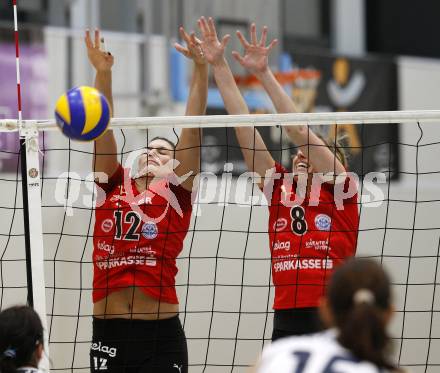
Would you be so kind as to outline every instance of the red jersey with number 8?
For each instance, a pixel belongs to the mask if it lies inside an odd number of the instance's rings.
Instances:
[[[93,302],[97,302],[113,292],[129,287],[136,286],[148,295],[161,301],[174,304],[178,303],[175,287],[175,277],[177,273],[176,259],[183,247],[183,242],[189,228],[192,209],[191,192],[167,182],[161,181],[150,184],[145,192],[139,193],[127,170],[120,167],[106,184],[98,184],[98,201],[95,216],[93,262],[94,268],[93,291]],[[105,191],[105,197],[99,197]]]
[[[313,307],[318,307],[320,297],[324,294],[326,284],[334,268],[347,258],[355,255],[359,220],[357,201],[357,188],[352,196],[341,199],[342,205],[337,206],[335,202],[335,185],[328,183],[323,183],[314,202],[307,195],[302,201],[299,197],[296,204],[296,182],[289,179],[291,185],[286,188],[285,175],[289,172],[280,165],[276,163],[276,171],[278,175],[273,184],[272,194],[267,196],[269,203],[269,235],[272,263],[272,275],[275,291],[274,309],[283,309]],[[348,192],[351,183],[356,183],[348,176],[340,191]]]

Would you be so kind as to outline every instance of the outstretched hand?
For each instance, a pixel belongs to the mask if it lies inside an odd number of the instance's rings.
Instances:
[[[242,56],[236,51],[231,52],[234,57],[241,65],[254,74],[263,73],[268,67],[268,57],[273,47],[279,42],[275,39],[266,47],[268,28],[264,25],[262,32],[260,41],[257,41],[256,23],[252,23],[250,29],[251,39],[251,43],[249,43],[240,31],[237,31],[237,35],[244,49],[244,55]]]
[[[181,53],[186,57],[193,60],[195,64],[203,65],[207,63],[205,56],[201,47],[201,41],[196,37],[194,31],[189,34],[185,31],[183,27],[179,27],[179,31],[182,40],[186,42],[186,47],[178,43],[174,45],[177,51]]]
[[[200,45],[205,56],[207,62],[214,65],[223,61],[224,57],[224,53],[226,46],[230,39],[230,35],[225,35],[220,42],[217,33],[213,19],[210,17],[207,22],[206,17],[201,17],[198,21],[198,26],[201,32],[202,37]]]
[[[85,42],[87,49],[88,57],[90,62],[94,67],[98,71],[110,71],[113,65],[114,61],[114,57],[108,52],[101,50],[101,41],[103,41],[100,36],[100,32],[97,28],[94,33],[94,43],[92,41],[89,30],[86,30],[85,37]]]

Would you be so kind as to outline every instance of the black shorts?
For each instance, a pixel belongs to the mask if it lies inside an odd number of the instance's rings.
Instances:
[[[275,310],[274,315],[274,323],[272,337],[272,341],[289,336],[295,336],[314,333],[323,330],[323,326],[320,320],[318,309],[319,308],[312,307],[308,308],[287,309],[279,310]]]
[[[90,354],[90,366],[91,372],[146,373],[187,373],[188,367],[188,355],[186,339],[179,317],[177,316],[169,319],[157,320],[100,319],[93,317],[93,336]]]

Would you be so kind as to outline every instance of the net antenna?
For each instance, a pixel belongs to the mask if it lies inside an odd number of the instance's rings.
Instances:
[[[45,286],[44,273],[44,258],[42,226],[41,190],[40,183],[39,151],[38,136],[38,130],[34,123],[24,122],[22,116],[22,104],[20,70],[20,51],[17,8],[17,1],[13,0],[14,24],[14,33],[16,52],[17,100],[18,118],[17,125],[20,138],[20,150],[22,185],[23,210],[25,241],[26,263],[26,269],[28,290],[27,301],[29,306],[33,307],[40,317],[44,331],[44,355],[40,362],[40,368],[45,371],[49,371],[49,350],[47,330]]]

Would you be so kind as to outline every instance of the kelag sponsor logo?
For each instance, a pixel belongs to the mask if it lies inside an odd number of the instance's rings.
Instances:
[[[117,348],[115,347],[111,347],[104,345],[101,344],[101,341],[97,342],[99,343],[92,343],[91,348],[91,350],[98,351],[108,354],[111,357],[116,357],[117,352]]]
[[[286,251],[290,250],[290,241],[278,241],[280,240],[276,241],[273,247],[274,249],[274,251],[281,250],[286,250]]]
[[[102,250],[107,252],[111,254],[112,255],[114,254],[115,250],[114,246],[106,243],[105,241],[98,241],[98,245],[97,245],[99,250]]]

